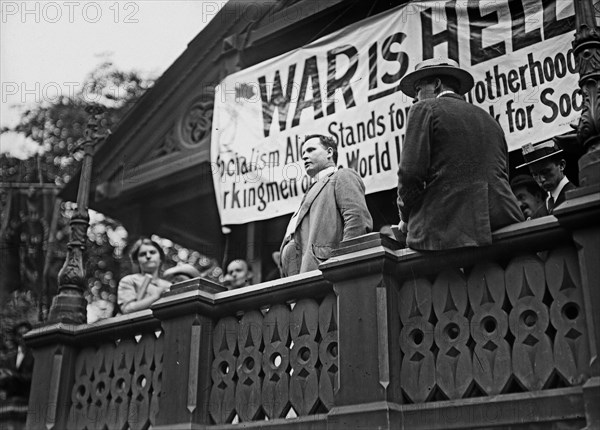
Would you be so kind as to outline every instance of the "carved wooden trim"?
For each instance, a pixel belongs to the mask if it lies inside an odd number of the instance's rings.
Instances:
[[[141,164],[144,164],[154,160],[180,152],[182,149],[178,139],[177,138],[175,130],[171,129],[163,138],[160,144],[151,150],[150,154],[148,155],[148,159],[141,161]]]
[[[401,321],[400,344],[403,355],[401,366],[401,383],[402,389],[409,402],[420,403],[427,401],[433,396],[436,383],[436,377],[434,355],[432,350],[434,326],[430,321],[432,310],[432,289],[431,284],[427,279],[419,278],[405,282],[400,289],[398,297],[399,316]]]
[[[189,378],[187,397],[187,408],[189,412],[193,412],[197,406],[197,398],[199,374],[197,370],[199,368],[200,356],[202,328],[200,321],[196,320],[192,325],[191,329],[190,350],[190,354],[188,370]]]
[[[377,304],[377,322],[378,344],[379,379],[379,382],[384,389],[386,389],[390,382],[390,371],[388,343],[388,331],[387,293],[385,287],[379,285],[376,290]]]
[[[46,415],[46,428],[50,430],[55,427],[57,414],[57,408],[59,403],[58,398],[60,386],[60,382],[62,379],[62,374],[61,370],[63,367],[63,354],[62,347],[58,346],[54,353],[51,367],[50,390],[48,398],[48,407]]]
[[[211,134],[214,100],[202,96],[193,100],[189,105],[185,112],[180,118],[177,124],[177,134],[180,143],[183,148],[197,148],[200,146],[209,144]]]
[[[71,405],[68,418],[67,427],[75,429],[92,428],[130,428],[134,430],[145,429],[154,424],[159,405],[161,386],[163,353],[161,332],[146,332],[133,336],[124,337],[114,342],[103,343],[98,346],[90,346],[80,351],[75,362],[75,382],[71,391]]]
[[[447,269],[438,274],[432,284],[424,276],[405,282],[399,289],[400,344],[403,354],[401,369],[401,387],[406,403],[420,403],[513,393],[537,391],[582,385],[589,374],[590,354],[577,252],[573,246],[569,245],[538,254],[527,253],[512,258],[504,265],[485,261],[464,269]]]
[[[336,297],[330,293],[320,303],[313,299],[302,299],[292,304],[276,304],[265,311],[249,310],[239,317],[227,316],[218,320],[213,331],[213,346],[212,383],[209,405],[210,419],[216,424],[284,419],[289,416],[305,416],[318,414],[331,409],[334,403],[334,394],[338,386],[338,331]]]

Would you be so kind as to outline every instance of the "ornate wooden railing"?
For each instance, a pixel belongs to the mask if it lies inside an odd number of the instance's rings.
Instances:
[[[80,351],[75,362],[75,379],[71,393],[71,404],[67,424],[68,428],[81,429],[86,427],[116,429],[126,428],[137,429],[147,429],[149,424],[154,424],[161,388],[163,350],[161,332],[158,328],[156,331],[142,331],[137,335],[130,334],[97,346],[91,345]]]
[[[200,279],[178,284],[150,310],[89,326],[56,324],[34,330],[26,336],[35,353],[36,363],[27,427],[32,429],[193,428],[231,429],[252,427],[339,428],[529,428],[534,425],[562,428],[597,428],[600,387],[598,375],[598,288],[600,252],[600,192],[577,192],[551,216],[518,224],[496,232],[493,246],[424,254],[400,248],[397,242],[375,233],[346,242],[318,271],[237,290],[218,292],[218,286]]]
[[[432,283],[431,277],[421,276],[405,281],[397,293],[402,357],[401,376],[404,403],[419,403],[437,400],[487,396],[513,392],[529,392],[552,388],[580,385],[588,373],[589,351],[576,252],[573,246],[551,250],[544,261],[534,253],[525,253],[509,260],[505,267],[495,262],[483,262],[465,270],[448,269],[436,275]]]
[[[35,363],[28,418],[28,426],[51,428],[88,429],[115,429],[120,428],[145,429],[154,424],[161,391],[163,348],[162,332],[159,321],[154,318],[150,309],[134,314],[105,320],[93,325],[79,325],[57,324],[39,329],[38,335],[30,341],[35,349]]]
[[[246,311],[241,317],[227,316],[218,320],[213,331],[211,380],[209,411],[212,423],[229,423],[233,421],[250,421],[266,418],[270,419],[281,418],[291,415],[302,416],[329,411],[333,405],[334,391],[337,373],[337,329],[336,302],[334,294],[330,293],[320,303],[314,299],[306,298],[290,305],[283,303],[275,304],[263,313],[259,309]]]

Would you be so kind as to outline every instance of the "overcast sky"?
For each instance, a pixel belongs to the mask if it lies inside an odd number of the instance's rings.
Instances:
[[[0,75],[2,99],[0,115],[0,126],[14,126],[25,106],[55,98],[57,91],[66,94],[75,92],[87,74],[106,59],[112,60],[116,67],[122,70],[134,69],[142,73],[158,76],[164,72],[186,48],[189,43],[225,3],[225,1],[180,1],[154,0],[120,1],[2,1],[0,21]]]

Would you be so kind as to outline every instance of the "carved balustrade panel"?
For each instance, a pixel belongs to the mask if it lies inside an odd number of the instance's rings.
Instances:
[[[316,367],[319,349],[316,340],[318,329],[318,305],[316,301],[309,299],[305,299],[298,302],[292,311],[290,328],[293,345],[290,354],[290,363],[293,371],[290,382],[290,398],[292,405],[299,415],[307,415],[313,412],[317,405],[318,397],[318,379]]]
[[[418,403],[428,401],[434,393],[436,385],[436,371],[434,354],[432,350],[433,344],[433,325],[430,321],[432,314],[432,302],[431,285],[428,280],[420,278],[403,283],[399,293],[399,310],[402,327],[401,332],[401,347],[403,355],[401,367],[401,377],[403,392],[410,402]]]
[[[111,382],[111,399],[109,403],[108,428],[123,429],[127,423],[130,401],[130,392],[132,377],[131,370],[133,367],[134,355],[129,352],[134,350],[136,345],[135,339],[128,339],[122,340],[117,351],[113,352],[113,376]]]
[[[155,341],[154,334],[143,334],[135,349],[134,360],[134,370],[131,383],[132,395],[130,402],[129,415],[138,419],[128,421],[133,430],[137,430],[146,429],[150,423],[150,405],[153,392],[153,388],[152,384],[154,373],[154,365]]]
[[[262,346],[263,317],[261,312],[257,311],[251,311],[244,314],[239,323],[237,340],[239,355],[236,361],[236,370],[238,377],[235,394],[235,405],[239,416],[242,421],[251,421],[259,418],[261,411],[261,375],[263,357],[261,352]]]
[[[467,346],[470,334],[469,323],[465,315],[468,301],[466,281],[459,269],[442,272],[436,279],[432,289],[432,298],[434,310],[438,321],[434,330],[434,339],[439,350],[436,362],[436,378],[438,387],[447,398],[461,398],[472,385],[473,376],[470,352]]]
[[[471,335],[475,343],[473,355],[473,378],[482,391],[490,395],[499,394],[505,390],[510,380],[511,374],[511,350],[506,338],[508,330],[508,317],[503,308],[506,294],[504,271],[497,263],[485,263],[474,267],[469,276],[467,285],[470,305],[474,312],[470,323]]]
[[[111,376],[115,350],[114,344],[103,344],[97,350],[92,360],[92,367],[94,370],[95,376],[91,386],[90,398],[91,402],[88,408],[88,418],[95,426],[88,426],[89,429],[94,428],[98,430],[104,429],[108,424],[110,396]]]
[[[586,338],[587,328],[584,311],[584,306],[582,296],[580,274],[575,250],[571,248],[559,248],[550,253],[545,265],[546,278],[549,290],[554,300],[550,308],[550,321],[557,331],[554,342],[554,357],[556,369],[567,382],[572,385],[582,384],[585,375],[584,371],[590,358],[589,345]]]
[[[509,323],[510,329],[515,338],[512,351],[513,373],[521,385],[528,391],[541,390],[546,384],[554,368],[554,362],[551,342],[546,332],[550,323],[548,308],[543,302],[546,287],[543,262],[536,256],[528,255],[513,259],[508,266],[505,273],[506,279],[507,294],[513,307],[509,316]]]
[[[547,252],[516,256],[503,265],[496,262],[484,262],[468,268],[446,270],[432,278],[420,277],[405,281],[399,289],[400,346],[402,355],[401,368],[401,389],[406,403],[419,403],[443,400],[541,390],[582,384],[588,371],[590,355],[577,253],[573,247],[566,247]]]
[[[86,348],[79,352],[75,366],[75,382],[71,392],[71,407],[69,413],[69,419],[67,427],[70,430],[76,430],[86,428],[89,416],[88,411],[91,401],[91,394],[93,382],[93,363],[96,351],[95,348]]]
[[[333,395],[336,388],[338,367],[338,333],[336,295],[330,294],[322,300],[303,299],[291,305],[277,304],[262,312],[256,310],[245,312],[242,316],[222,318],[216,322],[213,334],[213,344],[212,383],[209,408],[211,420],[217,424],[284,418],[291,416],[300,416],[329,411],[333,405]]]
[[[236,377],[236,366],[238,322],[236,318],[232,317],[227,317],[219,320],[214,329],[213,342],[213,350],[214,358],[211,372],[212,384],[210,396],[209,412],[212,419],[217,423],[222,423],[231,422],[235,414],[235,393],[236,383],[233,378]]]
[[[152,387],[150,405],[150,410],[149,423],[156,423],[156,417],[158,413],[160,404],[160,398],[162,387],[162,376],[163,370],[162,365],[157,365],[163,363],[164,345],[162,338],[162,332],[161,335],[154,344],[154,360],[152,376]]]
[[[157,399],[160,394],[160,382],[162,371],[162,332],[152,332],[134,337],[100,344],[98,347],[89,347],[80,351],[77,357],[75,379],[71,394],[71,404],[67,427],[74,430],[83,429],[129,428],[134,429],[145,429],[153,424],[159,405]]]
[[[271,308],[264,318],[262,331],[264,346],[262,368],[263,366],[264,378],[262,386],[262,406],[267,416],[274,418],[284,418],[289,411],[290,406],[289,395],[289,376],[288,372],[289,366],[290,332],[290,310],[288,306],[280,304]]]
[[[337,301],[335,295],[329,295],[323,301],[319,307],[319,328],[322,338],[319,347],[319,358],[322,365],[319,381],[319,388],[320,398],[326,408],[329,410],[334,406],[334,394],[338,387],[338,380],[337,376],[338,368],[338,338],[337,311]]]

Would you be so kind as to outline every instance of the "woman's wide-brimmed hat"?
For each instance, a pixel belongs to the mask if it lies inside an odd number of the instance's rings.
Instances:
[[[400,82],[400,87],[401,91],[410,97],[416,97],[415,84],[420,80],[434,76],[449,76],[453,77],[459,82],[460,86],[458,93],[462,96],[474,87],[474,77],[467,71],[460,68],[457,62],[451,59],[443,58],[433,58],[421,62],[417,64],[414,71],[404,76]]]
[[[187,276],[191,278],[196,278],[201,276],[201,273],[193,266],[189,264],[181,264],[176,266],[175,266],[164,271],[163,276],[165,278],[173,277],[177,275],[183,275]]]
[[[563,152],[558,146],[553,139],[549,139],[535,144],[530,143],[523,146],[522,148],[522,152],[525,163],[516,167],[519,168],[538,162],[538,161],[552,157]]]

